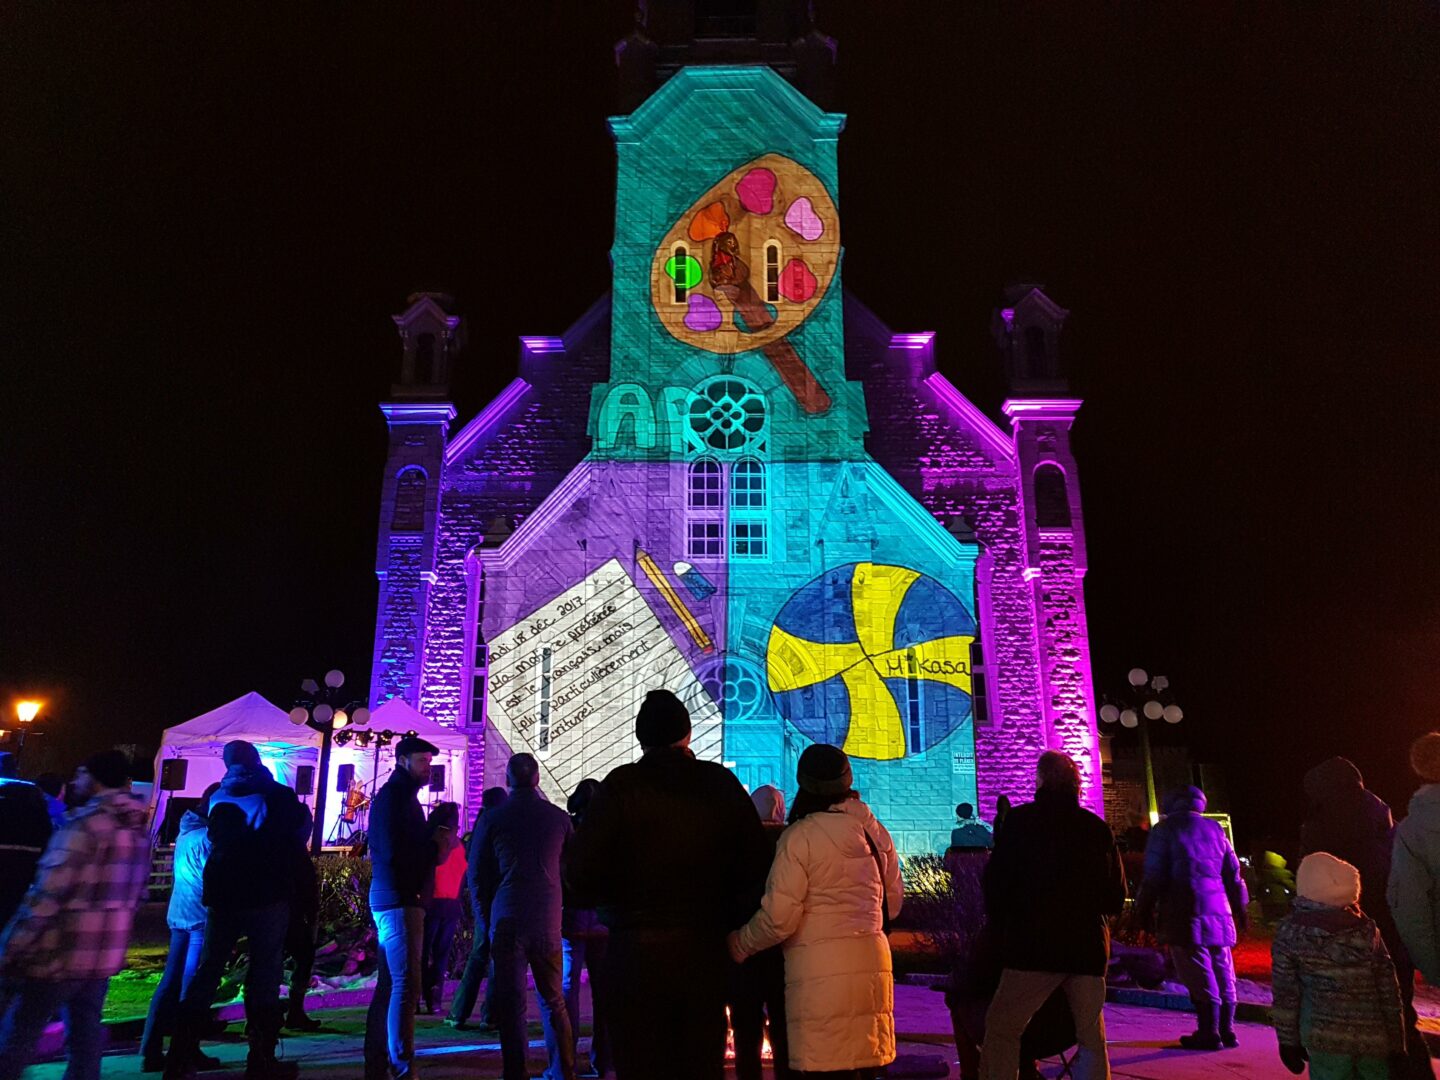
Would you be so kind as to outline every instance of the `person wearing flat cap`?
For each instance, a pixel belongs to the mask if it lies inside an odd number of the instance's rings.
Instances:
[[[719,1080],[724,1075],[725,1007],[729,970],[725,934],[743,922],[769,861],[769,846],[752,803],[737,778],[719,763],[698,760],[690,749],[691,724],[687,707],[669,690],[651,690],[638,711],[635,733],[643,753],[637,762],[620,766],[604,778],[565,854],[565,877],[578,905],[597,908],[611,935],[605,966],[612,1056],[619,1080]]]
[[[791,809],[789,826],[780,835],[759,912],[727,940],[731,957],[739,963],[779,944],[783,950],[790,1077],[824,1077],[836,1080],[870,1080],[896,1057],[892,958],[886,932],[890,920],[898,916],[904,899],[899,862],[892,838],[854,789],[850,759],[836,746],[814,744],[801,753],[796,774],[800,790]]]
[[[368,1080],[387,1078],[410,1080],[418,1075],[414,1062],[414,1019],[420,991],[424,917],[422,893],[434,872],[438,850],[431,838],[418,796],[421,789],[429,783],[431,762],[438,748],[424,739],[409,734],[395,745],[396,770],[376,794],[370,812],[369,853],[373,868],[369,897],[379,945],[379,972],[367,1019],[365,1042],[365,1075]]]

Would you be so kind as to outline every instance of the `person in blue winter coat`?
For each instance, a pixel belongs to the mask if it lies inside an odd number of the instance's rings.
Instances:
[[[1144,878],[1136,902],[1136,918],[1148,926],[1158,907],[1158,937],[1168,947],[1176,972],[1190,994],[1198,1019],[1198,1031],[1179,1040],[1185,1049],[1214,1050],[1238,1046],[1234,1023],[1237,996],[1232,951],[1246,922],[1247,893],[1235,851],[1219,824],[1202,816],[1206,805],[1205,793],[1193,786],[1173,790],[1165,800],[1166,817],[1152,830],[1146,849]]]
[[[211,850],[206,810],[210,798],[220,786],[217,782],[205,791],[197,809],[188,810],[181,819],[174,854],[174,880],[167,911],[170,942],[166,965],[150,1005],[140,1045],[143,1072],[162,1072],[164,1067],[164,1038],[171,1032],[182,995],[198,968],[205,940],[207,910],[203,902],[203,882],[204,868]],[[205,1068],[219,1068],[220,1061],[208,1055],[198,1054],[198,1063]]]
[[[164,1067],[167,1080],[187,1080],[195,1075],[199,1064],[199,1042],[225,968],[240,937],[248,940],[249,963],[244,996],[250,1049],[246,1064],[249,1080],[284,1080],[297,1074],[295,1062],[277,1059],[276,1052],[283,1016],[278,992],[283,972],[282,952],[294,889],[295,849],[302,844],[300,834],[307,812],[293,790],[277,783],[252,743],[236,739],[225,746],[222,756],[228,770],[217,791],[208,799],[210,854],[204,866],[202,899],[207,911],[205,941],[199,965],[182,996],[177,1029]]]

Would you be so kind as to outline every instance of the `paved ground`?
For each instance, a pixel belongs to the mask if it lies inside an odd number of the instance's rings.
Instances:
[[[1243,1077],[1258,1080],[1291,1080],[1277,1059],[1273,1031],[1264,1025],[1241,1025],[1241,1048],[1212,1054],[1187,1053],[1176,1049],[1175,1038],[1193,1028],[1192,1017],[1180,1012],[1124,1006],[1109,1006],[1107,1019],[1114,1076],[1139,1080],[1198,1080],[1217,1077]],[[321,1013],[327,1029],[317,1034],[285,1039],[283,1055],[302,1063],[302,1075],[313,1080],[355,1080],[359,1077],[364,1010],[352,1008]],[[417,1030],[425,1080],[452,1080],[500,1077],[499,1046],[493,1039],[445,1028],[438,1018],[418,1017]],[[950,1078],[958,1077],[949,1018],[939,994],[923,988],[897,987],[897,1023],[905,1056],[940,1057],[950,1065]],[[103,1074],[106,1080],[143,1078],[134,1049],[117,1047],[107,1058]],[[245,1046],[239,1041],[209,1045],[209,1049],[234,1069],[205,1075],[220,1078],[243,1072]],[[27,1080],[60,1080],[64,1066],[57,1063],[35,1066],[25,1073]],[[532,1026],[531,1072],[538,1076],[545,1066],[538,1024]],[[1055,1076],[1056,1066],[1045,1068],[1046,1076]],[[586,1025],[589,1019],[588,1005],[582,1011]]]

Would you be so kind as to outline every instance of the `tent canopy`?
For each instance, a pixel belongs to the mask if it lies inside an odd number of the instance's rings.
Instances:
[[[167,729],[162,736],[162,756],[174,757],[176,753],[164,754],[164,748],[184,748],[223,745],[230,741],[240,739],[259,745],[266,742],[319,747],[322,740],[321,733],[305,725],[291,724],[287,713],[253,691],[207,713]]]
[[[400,735],[413,730],[418,736],[432,743],[445,753],[462,753],[466,750],[468,742],[466,735],[454,728],[441,725],[425,716],[401,698],[392,698],[372,712],[368,729],[374,731],[390,730]]]

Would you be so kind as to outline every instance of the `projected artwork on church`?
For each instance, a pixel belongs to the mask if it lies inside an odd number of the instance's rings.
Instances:
[[[736,168],[703,193],[663,237],[656,251],[651,303],[667,331],[686,344],[721,355],[759,349],[807,413],[823,413],[832,401],[789,336],[809,317],[835,278],[840,252],[838,218],[833,201],[818,177],[796,162],[777,154],[768,154]]]
[[[609,118],[617,155],[611,291],[558,337],[523,337],[515,382],[461,429],[437,379],[462,341],[459,315],[427,293],[396,319],[404,343],[399,400],[385,406],[391,437],[378,568],[381,584],[372,701],[398,696],[469,736],[468,815],[518,750],[538,757],[544,794],[561,806],[578,784],[641,758],[634,720],[647,691],[667,687],[689,706],[695,755],[725,764],[748,789],[772,783],[794,798],[798,757],[816,741],[841,746],[851,756],[855,785],[907,854],[945,850],[957,805],[1029,796],[1036,754],[1051,746],[1071,749],[1097,777],[1084,616],[1082,519],[1067,433],[1079,401],[1020,398],[1001,427],[936,371],[931,333],[897,333],[843,291],[838,144],[845,117],[823,111],[765,65],[682,67],[632,114]],[[1007,296],[995,331],[1026,372],[1042,371],[1066,313],[1031,285]],[[588,195],[577,193],[577,212],[604,212]]]

